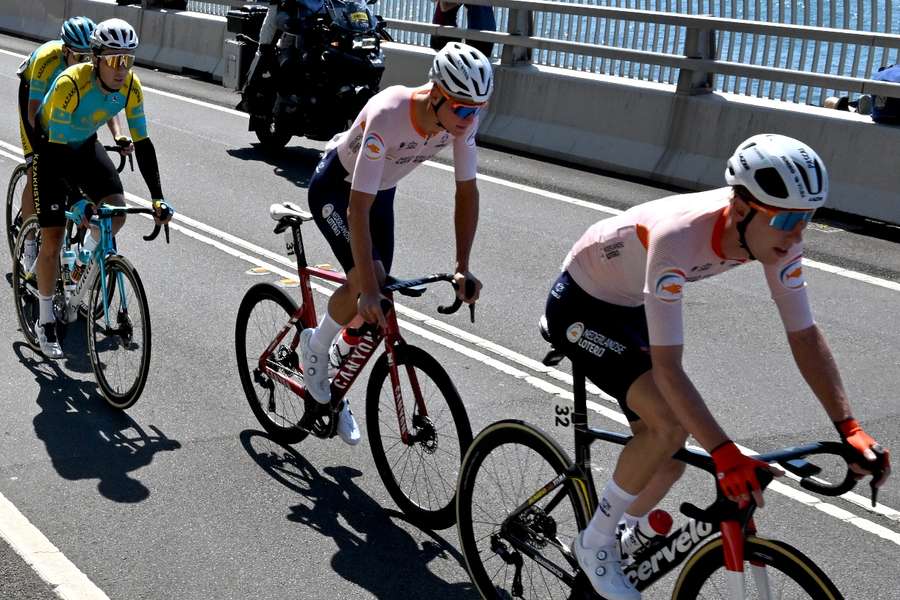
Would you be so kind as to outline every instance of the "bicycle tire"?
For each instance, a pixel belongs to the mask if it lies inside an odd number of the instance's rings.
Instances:
[[[12,253],[13,258],[12,284],[14,301],[18,323],[28,345],[35,351],[41,351],[34,327],[39,315],[39,306],[37,296],[37,285],[35,273],[30,274],[31,282],[26,284],[26,275],[23,263],[24,241],[33,230],[40,244],[40,226],[36,215],[32,215],[22,224]]]
[[[245,396],[257,421],[276,442],[286,445],[298,443],[307,437],[308,432],[296,427],[305,412],[305,403],[303,398],[296,395],[288,388],[269,378],[257,380],[254,372],[260,355],[297,310],[297,304],[285,291],[269,283],[259,283],[250,288],[242,300],[237,314],[235,326],[235,349],[239,373]],[[297,353],[289,351],[288,347],[283,344],[273,352],[274,359],[269,363],[300,377]],[[273,303],[268,316],[263,315],[259,324],[255,321],[252,327],[256,334],[251,342],[252,358],[248,358],[248,332],[254,312],[260,313],[262,303]],[[268,396],[262,399],[259,392],[265,392],[268,387]],[[284,340],[290,342],[293,336],[289,333]]]
[[[824,572],[810,559],[795,548],[783,542],[748,536],[745,545],[745,565],[752,569],[751,561],[764,566],[768,581],[773,579],[774,571],[786,579],[783,585],[778,586],[781,593],[778,597],[787,600],[793,598],[808,598],[814,600],[843,600],[842,594]],[[724,591],[729,588],[723,584],[715,585],[715,577],[724,577],[723,539],[719,537],[704,544],[688,559],[673,589],[672,600],[694,600],[698,598],[719,598],[709,590],[715,589]],[[754,576],[745,576],[747,587],[746,599],[766,598],[771,596],[760,595],[755,587]],[[791,584],[790,588],[807,595],[785,595],[788,579]],[[713,580],[710,586],[704,585]]]
[[[387,353],[381,354],[369,377],[366,396],[366,429],[374,462],[388,493],[403,513],[418,526],[435,530],[451,527],[455,521],[455,502],[456,478],[465,452],[472,440],[471,427],[463,402],[449,376],[440,364],[424,350],[404,344],[396,347],[395,352],[409,434],[421,437],[411,445],[404,445],[401,441],[393,388],[390,378]],[[427,419],[416,425],[418,411],[409,382],[408,368],[413,368],[428,411]]]
[[[551,571],[515,548],[500,533],[501,526],[511,513],[531,498],[547,483],[575,466],[558,443],[538,428],[518,420],[504,420],[489,425],[474,440],[464,459],[457,492],[457,524],[461,548],[470,577],[482,598],[493,600],[516,598],[564,599],[594,597],[585,577],[569,557],[564,556],[562,549],[589,523],[591,508],[586,489],[579,490],[575,479],[567,479],[559,491],[550,493],[521,514],[520,518],[513,522],[519,535],[526,535],[531,547],[545,559],[574,578],[578,589],[574,589]],[[520,578],[521,589],[514,591],[516,568],[502,556],[511,552],[522,559]],[[555,500],[559,500],[548,513],[546,508]],[[564,493],[565,497],[557,498],[558,493]]]
[[[137,271],[124,256],[113,255],[105,257],[105,269],[107,278],[116,278],[118,292],[109,305],[109,323],[115,322],[115,327],[107,328],[101,297],[103,288],[99,275],[93,285],[89,295],[89,313],[96,316],[86,319],[86,330],[90,360],[102,396],[111,407],[121,410],[131,407],[139,398],[145,386],[149,372],[151,351],[151,325],[147,296]],[[111,377],[113,368],[134,357],[138,359],[133,369],[133,377]],[[135,316],[140,317],[140,325],[135,325]],[[141,345],[134,353],[136,343]],[[97,308],[100,304],[99,317]]]
[[[14,250],[19,231],[24,223],[19,222],[21,219],[21,193],[16,189],[19,181],[22,177],[26,177],[26,186],[27,184],[27,167],[26,163],[19,163],[12,171],[9,182],[7,192],[5,212],[5,223],[7,235],[11,256],[15,257]]]

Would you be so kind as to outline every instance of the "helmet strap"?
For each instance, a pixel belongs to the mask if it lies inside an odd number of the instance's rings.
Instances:
[[[99,55],[95,55],[96,62],[94,66],[96,79],[100,86],[105,92],[110,93],[114,93],[118,91],[117,89],[113,89],[107,86],[102,79],[100,72],[100,62]]]
[[[739,238],[739,246],[748,253],[750,260],[756,260],[756,258],[750,249],[746,239],[746,230],[749,224],[758,211],[754,208],[750,207],[749,211],[745,217],[736,224]]]
[[[441,96],[436,103],[430,105],[434,111],[435,117],[439,126],[446,131],[449,129],[443,124],[438,116],[438,112],[441,107],[446,101],[445,97]]]

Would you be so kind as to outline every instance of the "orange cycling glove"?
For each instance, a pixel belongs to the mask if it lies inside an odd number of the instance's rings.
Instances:
[[[856,419],[850,418],[834,423],[843,442],[858,452],[866,461],[859,464],[864,468],[868,467],[867,463],[875,462],[877,467],[882,471],[881,476],[872,483],[876,487],[881,486],[887,479],[891,471],[888,450],[883,448],[869,435],[863,430]]]
[[[761,490],[756,471],[758,469],[768,469],[768,464],[759,460],[744,455],[732,441],[727,441],[714,449],[711,453],[716,469],[716,475],[720,488],[725,495],[731,499],[735,499],[741,496],[748,495],[753,491]]]

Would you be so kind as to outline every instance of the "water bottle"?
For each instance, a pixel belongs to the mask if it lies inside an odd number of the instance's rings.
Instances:
[[[75,252],[70,248],[63,248],[61,251],[60,263],[62,270],[62,274],[64,287],[68,297],[75,289],[75,283],[72,278],[72,272],[74,268],[76,257]]]
[[[633,556],[663,539],[669,532],[673,523],[673,517],[667,512],[660,509],[654,509],[639,519],[634,527],[626,527],[621,531],[620,544],[622,556]]]
[[[361,337],[361,333],[358,329],[350,328],[344,328],[330,348],[329,355],[329,376],[333,377],[344,361],[352,352],[354,347],[359,344]]]

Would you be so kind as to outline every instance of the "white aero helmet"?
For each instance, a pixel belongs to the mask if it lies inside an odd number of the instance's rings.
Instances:
[[[800,140],[777,134],[760,134],[751,137],[740,144],[728,161],[725,176],[726,182],[731,186],[739,185],[745,187],[755,199],[766,205],[789,210],[814,210],[822,206],[827,200],[829,184],[827,171],[823,162],[814,150]]]
[[[137,49],[138,45],[138,37],[134,29],[127,21],[116,18],[101,21],[97,24],[91,37],[91,45],[95,52],[100,52],[104,50],[110,50],[133,51]]]
[[[430,80],[439,85],[452,96],[458,99],[475,103],[484,103],[489,99],[493,88],[493,73],[490,61],[484,54],[475,48],[458,42],[449,42],[435,55],[429,74]]]

